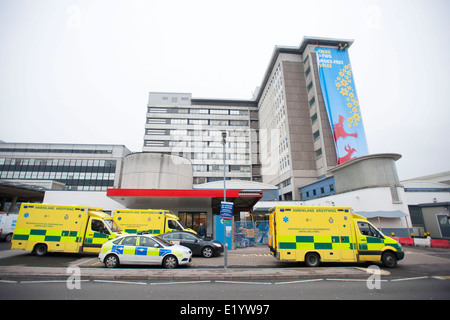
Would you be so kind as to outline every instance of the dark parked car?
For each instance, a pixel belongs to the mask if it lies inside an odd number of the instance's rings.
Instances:
[[[189,248],[192,250],[193,255],[199,255],[208,258],[220,255],[224,250],[223,244],[221,242],[213,240],[205,240],[189,232],[179,231],[167,233],[160,235],[160,237],[167,241],[175,244],[179,244]]]

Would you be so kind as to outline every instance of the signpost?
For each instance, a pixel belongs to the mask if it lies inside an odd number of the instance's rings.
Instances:
[[[232,223],[231,222],[233,217],[233,203],[231,202],[222,201],[221,204],[220,214],[220,218],[221,218],[225,228],[224,237],[224,268],[227,268],[227,243],[228,229],[230,229],[230,234],[231,232],[231,226],[227,225]]]

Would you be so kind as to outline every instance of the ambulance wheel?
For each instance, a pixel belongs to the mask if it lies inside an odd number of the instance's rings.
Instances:
[[[104,263],[107,268],[115,268],[119,266],[119,260],[117,256],[113,254],[111,254],[105,257]]]
[[[40,243],[42,244],[37,244],[34,249],[35,254],[38,256],[45,256],[47,253],[47,246],[48,245]]]
[[[305,263],[307,267],[317,267],[321,264],[320,257],[317,253],[307,253],[305,257]]]
[[[397,265],[397,258],[394,253],[390,252],[384,252],[382,256],[382,264],[387,268],[395,268]]]
[[[178,265],[178,261],[176,257],[172,255],[169,255],[165,257],[162,264],[164,268],[176,268]]]

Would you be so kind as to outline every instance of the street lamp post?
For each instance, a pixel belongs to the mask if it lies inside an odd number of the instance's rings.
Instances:
[[[226,146],[226,140],[227,134],[225,130],[224,132],[222,132],[223,155],[223,163],[224,181],[223,179],[224,187],[224,202],[226,202],[226,154],[225,150]],[[224,218],[224,267],[226,270],[227,266],[227,235],[226,230],[227,226]]]

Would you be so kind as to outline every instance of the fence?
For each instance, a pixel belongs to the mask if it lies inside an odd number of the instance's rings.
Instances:
[[[269,229],[269,221],[236,221],[235,224],[235,247],[249,247],[257,245],[268,245]]]

